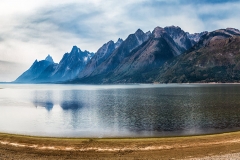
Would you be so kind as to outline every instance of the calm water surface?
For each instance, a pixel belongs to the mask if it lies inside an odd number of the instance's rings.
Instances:
[[[133,85],[48,85],[45,84],[39,85],[0,84],[0,102],[0,132],[45,136],[76,137],[150,137],[173,136],[203,134],[215,133],[240,130],[240,85],[236,84],[175,84],[143,85],[139,84]]]

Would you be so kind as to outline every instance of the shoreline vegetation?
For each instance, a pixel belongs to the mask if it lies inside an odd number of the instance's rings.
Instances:
[[[12,134],[0,133],[0,159],[73,159],[80,158],[87,159],[164,159],[170,159],[174,158],[179,159],[189,159],[229,155],[240,153],[240,131],[233,132],[217,134],[193,136],[175,137],[151,138],[70,138],[38,137]]]

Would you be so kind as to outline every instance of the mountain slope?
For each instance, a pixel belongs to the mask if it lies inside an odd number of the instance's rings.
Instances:
[[[28,83],[33,81],[36,78],[49,66],[53,64],[54,64],[52,57],[49,55],[48,55],[45,60],[37,61],[36,59],[35,61],[30,68],[17,78],[14,82],[24,83]]]
[[[53,74],[53,78],[55,79],[59,79],[62,81],[74,78],[78,75],[80,71],[82,71],[91,58],[92,58],[93,54],[92,54],[87,51],[82,52],[77,46],[73,46],[73,47],[70,53],[66,53],[63,57],[59,64],[55,70]]]
[[[129,56],[132,50],[139,46],[144,42],[148,40],[149,36],[142,31],[143,30],[138,29],[134,34],[130,34],[125,41],[123,41],[121,45],[115,50],[114,51],[105,61],[94,70],[90,76],[101,75],[103,75],[108,74],[108,73],[113,71],[125,57]]]
[[[175,59],[171,62],[166,63],[159,71],[159,75],[156,79],[156,81],[166,83],[199,82],[240,82],[240,34],[239,30],[227,28],[210,32],[202,36],[198,43],[187,53],[182,55]]]
[[[39,76],[34,79],[34,81],[39,82],[47,82],[60,81],[64,81],[75,78],[85,67],[86,65],[90,60],[94,54],[87,51],[81,51],[77,46],[73,46],[73,47],[70,53],[65,53],[59,64],[53,64],[47,67]]]
[[[174,41],[175,43],[178,47],[179,51],[182,53],[191,48],[192,46],[192,44],[190,40],[187,35],[188,34],[184,32],[180,27],[171,26],[169,27],[165,27],[164,29],[167,33]]]
[[[95,69],[96,68],[110,56],[114,50],[120,46],[123,41],[123,40],[119,38],[117,42],[115,43],[112,41],[108,41],[110,42],[106,43],[100,48],[98,50],[83,70],[78,76],[79,78],[87,76],[89,76]]]

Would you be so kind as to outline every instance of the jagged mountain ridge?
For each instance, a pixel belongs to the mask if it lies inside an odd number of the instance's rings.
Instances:
[[[18,78],[17,78],[15,82],[24,83],[28,82],[32,83],[45,82],[56,82],[65,81],[76,77],[79,73],[85,66],[87,64],[94,54],[87,51],[81,51],[77,46],[73,46],[73,47],[70,53],[64,53],[63,57],[59,63],[54,63],[52,57],[48,55],[45,60],[39,61],[40,62],[36,61],[34,63],[27,72],[23,74]]]
[[[123,41],[119,47],[115,49],[111,55],[94,70],[89,76],[94,76],[99,75],[103,76],[108,73],[113,71],[120,63],[125,57],[129,56],[130,52],[134,49],[139,46],[149,38],[150,37],[141,30],[139,28],[134,34],[130,34],[125,41]]]
[[[93,70],[91,74],[83,76],[80,75],[75,81],[74,79],[74,83],[88,83],[87,80],[91,83],[102,83],[104,80],[105,75],[112,73],[121,62],[124,58],[128,57],[131,52],[132,51],[143,43],[147,40],[148,40],[151,34],[150,32],[145,33],[140,29],[138,29],[135,33],[131,34],[122,42],[120,46],[115,49],[107,58],[105,57],[104,56],[105,60],[100,64]],[[93,57],[94,60],[97,55],[98,57],[98,52],[97,54],[96,52],[95,57]],[[90,80],[92,81],[90,82],[89,79],[94,79],[94,81]]]
[[[133,34],[129,35],[127,39],[123,42],[119,48],[113,52],[109,58],[98,67],[94,71],[93,73],[86,77],[81,78],[75,81],[82,83],[127,83],[144,82],[148,79],[151,79],[151,77],[146,77],[145,74],[150,71],[161,66],[165,62],[170,59],[181,54],[191,47],[191,43],[186,34],[180,27],[171,26],[167,28],[156,27],[152,33],[150,32],[145,33],[139,29]],[[142,41],[138,39],[144,39]],[[131,46],[130,44],[136,44]]]
[[[123,40],[119,38],[117,42],[115,44],[112,40],[106,43],[100,48],[98,50],[93,57],[86,66],[83,70],[84,71],[80,72],[78,76],[79,78],[88,76],[103,62],[111,55],[113,51],[119,47],[123,41]]]
[[[82,71],[94,54],[87,51],[83,51],[83,53],[77,46],[73,46],[73,47],[70,53],[66,53],[63,57],[55,71],[52,74],[54,79],[66,80],[71,79],[76,77],[80,71]]]
[[[193,82],[200,79],[199,77],[203,77],[207,74],[202,75],[198,72],[198,78],[194,80],[184,74],[188,74],[189,68],[191,68],[191,75],[197,76],[192,72],[195,71],[199,71],[199,66],[206,63],[208,65],[202,68],[201,71],[211,72],[218,71],[219,73],[223,72],[237,79],[238,58],[236,58],[239,53],[237,45],[240,34],[239,30],[232,28],[222,29],[211,32],[204,32],[192,34],[183,31],[180,27],[171,26],[166,28],[157,27],[151,32],[149,31],[145,33],[139,28],[135,33],[129,35],[124,41],[120,38],[115,44],[112,40],[106,43],[94,54],[86,51],[81,51],[78,47],[74,46],[71,52],[65,54],[59,64],[53,62],[52,58],[48,56],[44,61],[46,61],[50,64],[44,66],[41,70],[38,70],[34,67],[37,63],[31,67],[32,73],[37,73],[33,76],[30,76],[24,72],[26,82],[62,82],[66,81],[69,83],[151,83],[156,81],[159,82]],[[224,70],[214,69],[215,70],[209,69],[209,63],[212,68],[222,66],[226,68],[234,70],[234,76]],[[217,81],[216,77],[211,79],[212,73],[209,79],[201,78],[200,82]],[[15,81],[20,83],[24,76],[22,75]],[[214,52],[218,52],[226,56],[216,56]],[[195,61],[186,61],[191,54],[190,59],[195,59]],[[231,42],[228,46],[227,39]],[[219,63],[223,61],[228,61],[225,63]],[[228,53],[227,51],[231,51],[233,53]],[[233,68],[229,67],[230,64]],[[231,56],[235,58],[231,59]]]
[[[43,81],[47,82],[60,81],[64,81],[75,78],[79,73],[80,72],[84,69],[86,65],[90,60],[93,57],[94,53],[91,53],[87,51],[81,51],[81,49],[74,45],[70,53],[65,53],[62,58],[58,65],[52,65],[45,69],[34,81]]]

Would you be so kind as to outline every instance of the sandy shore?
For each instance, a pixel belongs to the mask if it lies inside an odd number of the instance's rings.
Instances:
[[[36,137],[7,134],[0,134],[0,159],[73,159],[164,159],[190,159],[194,160],[199,159],[230,159],[236,159],[240,157],[240,132],[231,132],[233,133],[228,133],[212,135],[195,136],[185,137],[159,138],[142,138],[106,139],[92,139],[70,138],[58,138]]]

